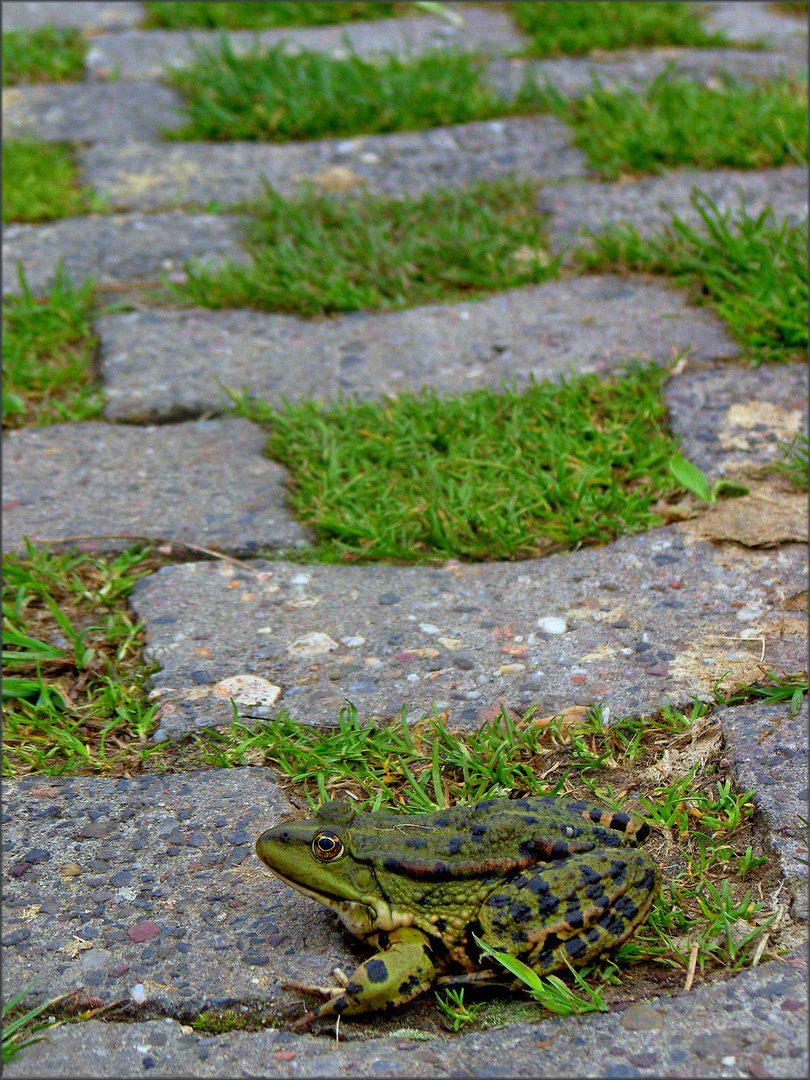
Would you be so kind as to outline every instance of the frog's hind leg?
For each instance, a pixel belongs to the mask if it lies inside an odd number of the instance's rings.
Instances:
[[[645,852],[621,849],[590,852],[572,856],[556,864],[543,864],[531,868],[512,881],[507,904],[495,893],[480,912],[485,941],[496,946],[506,944],[509,951],[540,972],[584,964],[600,953],[626,941],[649,913],[660,883],[660,869]]]

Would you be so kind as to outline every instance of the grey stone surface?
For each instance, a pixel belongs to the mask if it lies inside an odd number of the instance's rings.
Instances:
[[[242,230],[237,217],[175,211],[151,215],[137,214],[67,218],[45,225],[7,225],[3,231],[3,292],[20,292],[18,267],[22,267],[29,287],[34,293],[45,292],[53,282],[59,261],[76,284],[91,276],[98,285],[121,285],[147,282],[157,286],[163,274],[176,281],[186,278],[183,268],[186,259],[211,268],[225,260],[240,262],[249,261],[240,244]]]
[[[386,52],[414,55],[427,50],[446,47],[485,51],[495,54],[512,52],[523,47],[526,38],[516,30],[507,13],[492,5],[470,5],[463,10],[461,27],[430,15],[367,22],[359,21],[335,26],[282,28],[255,33],[248,31],[230,31],[227,38],[237,54],[251,51],[256,44],[264,50],[287,42],[290,51],[315,50],[346,58],[351,48],[359,56],[371,56]],[[135,30],[96,38],[87,56],[87,69],[91,78],[108,78],[114,71],[124,80],[158,79],[169,68],[184,67],[193,60],[194,46],[216,47],[220,38],[217,31]]]
[[[142,142],[119,146],[122,140],[100,141],[79,152],[85,181],[101,196],[120,208],[151,210],[180,202],[204,205],[214,200],[232,203],[262,196],[265,178],[281,195],[295,195],[307,181],[317,190],[415,196],[438,187],[452,188],[509,175],[543,181],[586,175],[584,154],[571,146],[569,128],[554,117],[542,116],[460,125],[424,131],[274,145],[244,142],[224,143],[176,143],[157,147]]]
[[[24,550],[24,536],[57,542],[66,538],[121,534],[189,542],[238,554],[305,543],[309,533],[289,517],[284,495],[285,470],[262,456],[264,436],[259,427],[244,420],[200,421],[170,427],[141,428],[92,423],[63,424],[14,431],[4,439],[3,540],[4,550]],[[118,549],[132,545],[130,540],[112,539],[95,546]]]
[[[715,682],[728,671],[730,681],[752,682],[759,676],[763,640],[770,669],[802,670],[805,660],[807,620],[785,616],[781,598],[804,589],[807,549],[801,544],[782,545],[777,554],[694,540],[685,527],[671,526],[597,548],[516,563],[462,564],[452,561],[439,566],[255,564],[257,571],[203,563],[166,567],[138,584],[131,601],[147,629],[147,654],[161,666],[153,680],[162,702],[161,729],[172,737],[195,728],[229,722],[231,714],[224,678],[255,675],[282,689],[277,701],[296,719],[313,724],[334,724],[346,698],[354,702],[361,717],[397,716],[404,705],[415,718],[435,707],[449,712],[451,724],[470,730],[504,705],[522,714],[534,703],[548,712],[600,700],[616,715],[650,713],[667,702],[686,703],[696,694],[708,700]],[[275,715],[277,707],[239,705],[243,715]]]
[[[34,138],[40,141],[108,142],[116,145],[136,140],[159,140],[161,128],[178,127],[183,121],[177,110],[180,100],[174,91],[156,83],[127,84],[119,82],[91,84],[78,82],[31,85],[6,88],[2,90],[4,135],[6,139]]]
[[[135,421],[175,419],[221,409],[228,400],[219,383],[276,400],[310,394],[331,399],[342,393],[366,397],[431,386],[441,393],[457,393],[485,386],[498,389],[504,382],[526,386],[531,379],[558,378],[571,372],[610,371],[633,359],[668,364],[683,349],[696,359],[731,358],[739,351],[709,310],[688,307],[680,293],[653,285],[606,275],[564,280],[508,291],[480,300],[386,313],[359,313],[316,321],[247,311],[140,311],[98,319],[108,419]]]
[[[752,171],[720,169],[714,170],[678,169],[660,175],[614,184],[580,179],[543,187],[538,196],[538,209],[551,215],[548,224],[553,249],[560,250],[578,241],[586,229],[596,233],[627,222],[642,234],[670,225],[673,214],[693,226],[702,227],[702,220],[691,199],[694,190],[704,194],[724,213],[737,217],[742,206],[749,217],[758,216],[768,204],[778,222],[785,220],[795,224],[806,219],[808,202],[807,171],[804,166],[788,166],[782,168]]]
[[[723,31],[731,41],[760,41],[768,47],[779,49],[804,59],[807,48],[807,18],[786,15],[775,10],[776,5],[771,5],[765,2],[744,2],[733,1],[712,4],[703,25],[708,29]]]
[[[345,1076],[484,1077],[718,1077],[739,1076],[799,1078],[807,1074],[806,958],[803,951],[682,996],[660,998],[603,1014],[544,1021],[420,1042],[406,1031],[383,1038],[351,1037],[353,1025],[347,1019],[341,1027],[339,1044],[331,1037],[298,1036],[272,1029],[204,1037],[170,1019],[131,1024],[90,1022],[59,1027],[4,1068],[8,1077],[56,1077],[86,1075],[104,1078],[154,1076],[341,1077]]]
[[[681,438],[682,453],[708,475],[714,478],[781,457],[780,444],[789,444],[796,436],[807,433],[808,374],[805,363],[767,365],[754,369],[720,369],[672,376],[664,390],[672,432]]]
[[[773,52],[727,49],[686,49],[674,47],[620,50],[600,57],[565,57],[541,60],[501,59],[490,62],[485,73],[485,80],[509,101],[516,94],[527,72],[531,72],[542,86],[547,79],[563,96],[577,96],[589,90],[594,75],[604,87],[630,86],[643,87],[671,67],[674,74],[703,82],[716,79],[724,73],[743,80],[778,77],[787,73],[803,78],[806,67],[804,52],[795,55],[790,52]]]
[[[50,0],[46,2],[9,0],[2,3],[2,15],[4,31],[23,29],[36,29],[47,25],[74,27],[92,30],[108,30],[133,27],[139,24],[145,14],[142,5],[128,0],[83,0],[79,3],[68,0]]]
[[[4,783],[3,921],[4,999],[36,982],[37,994],[52,997],[79,987],[105,1002],[129,1000],[133,987],[141,985],[147,999],[135,1015],[192,1018],[202,1009],[234,1003],[265,1008],[276,1022],[301,1015],[301,995],[280,988],[287,977],[326,981],[334,965],[353,967],[353,957],[330,917],[313,918],[315,905],[270,874],[254,856],[257,835],[294,810],[266,768],[244,768],[125,779],[30,777]],[[38,852],[29,863],[25,855]]]
[[[756,703],[717,711],[723,727],[726,750],[739,791],[755,791],[754,801],[764,820],[770,844],[780,857],[783,873],[790,884],[794,897],[792,908],[794,916],[807,920],[808,914],[807,828],[808,784],[807,762],[808,738],[808,709],[806,701],[795,714],[788,703],[772,704]],[[807,617],[807,591],[803,595],[804,617]]]

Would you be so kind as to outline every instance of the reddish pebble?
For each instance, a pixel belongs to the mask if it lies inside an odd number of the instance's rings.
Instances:
[[[296,1052],[292,1051],[277,1051],[272,1055],[275,1060],[284,1061],[293,1061],[296,1057]]]
[[[9,875],[16,878],[22,876],[31,867],[30,863],[23,861],[16,863],[8,870]]]
[[[683,588],[683,582],[679,579],[672,579],[668,582],[668,586],[672,589],[679,590]]]
[[[587,675],[571,675],[571,681],[576,684],[584,684],[587,680]]]
[[[663,677],[668,675],[669,671],[669,668],[667,664],[659,664],[645,669],[645,672],[650,675]]]
[[[510,645],[502,647],[501,652],[508,655],[517,656],[522,656],[526,654],[527,650],[526,645]]]
[[[159,927],[156,923],[150,922],[146,922],[129,927],[126,932],[127,936],[135,943],[141,943],[150,940],[159,934]]]
[[[113,976],[117,977],[121,977],[129,971],[130,966],[127,964],[120,964],[115,966],[112,970]]]
[[[783,1002],[780,1007],[782,1011],[797,1012],[806,1008],[805,1003],[794,999],[790,999]]]
[[[407,663],[412,661],[416,659],[414,654],[406,651],[396,652],[396,658],[399,662],[403,663]]]

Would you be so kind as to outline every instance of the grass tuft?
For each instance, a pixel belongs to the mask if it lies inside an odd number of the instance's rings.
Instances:
[[[401,13],[408,8],[408,4],[373,0],[343,0],[320,2],[316,0],[295,0],[288,2],[281,0],[230,0],[223,2],[168,0],[149,0],[144,5],[146,9],[145,28],[178,29],[199,29],[262,30],[283,27],[336,24],[359,20],[384,19]]]
[[[187,302],[214,308],[247,307],[310,316],[362,310],[387,310],[481,295],[488,291],[538,283],[556,275],[559,260],[545,254],[543,220],[535,207],[535,193],[531,183],[508,181],[482,183],[460,191],[429,193],[419,198],[390,199],[367,196],[343,200],[312,193],[286,200],[269,188],[247,227],[247,247],[254,260],[252,265],[229,264],[212,270],[187,265],[188,282],[167,285],[171,293]]]
[[[6,295],[3,302],[3,393],[2,422],[4,428],[92,419],[100,415],[103,403],[100,391],[95,384],[93,366],[97,343],[92,326],[93,302],[93,284],[90,280],[77,289],[60,267],[50,292],[43,298],[34,297],[21,274],[22,295]]]
[[[166,139],[259,140],[278,142],[346,135],[385,133],[459,124],[529,111],[544,99],[527,79],[516,98],[508,104],[479,79],[486,62],[467,53],[441,49],[405,60],[393,54],[369,61],[354,55],[341,60],[313,51],[288,56],[282,46],[237,57],[224,34],[217,49],[197,48],[192,66],[169,73],[168,78],[182,95],[188,122],[181,127],[163,131]]]
[[[568,99],[548,85],[545,104],[574,128],[574,141],[603,179],[615,180],[626,174],[652,174],[685,164],[703,168],[735,167],[749,169],[775,167],[788,163],[806,163],[808,152],[807,84],[790,77],[749,84],[726,75],[706,85],[664,72],[642,91],[629,87],[605,89],[594,75],[592,90],[578,99]]]
[[[80,553],[50,554],[28,545],[27,557],[3,555],[3,776],[37,771],[55,775],[80,771],[113,775],[138,767],[146,752],[146,737],[154,725],[155,707],[147,705],[142,688],[146,668],[142,659],[143,640],[141,626],[133,622],[125,600],[137,580],[160,564],[147,548],[134,548],[110,559]]]
[[[5,140],[2,146],[3,185],[2,190],[2,222],[40,223],[101,209],[101,204],[91,192],[83,190],[79,185],[79,173],[70,147],[59,144],[44,144],[28,140]]]
[[[28,83],[80,80],[84,75],[84,65],[87,43],[81,32],[74,28],[47,26],[34,30],[21,29],[2,33],[2,82],[5,87]]]
[[[707,32],[702,28],[700,18],[705,9],[701,4],[678,2],[639,2],[628,0],[592,2],[588,0],[538,3],[532,0],[510,4],[512,14],[519,27],[532,37],[532,43],[528,51],[533,56],[582,55],[597,49],[648,48],[656,46],[721,46],[729,44],[726,35],[719,32]]]
[[[403,395],[386,403],[344,401],[327,408],[307,400],[278,409],[246,396],[237,399],[239,412],[267,425],[269,455],[291,469],[292,503],[297,516],[343,559],[418,559],[458,557],[471,560],[529,558],[584,544],[601,543],[658,523],[651,505],[675,483],[666,466],[674,448],[666,429],[660,371],[650,368],[607,383],[592,375],[557,385],[545,382],[520,393],[483,390],[443,399],[431,391]]]
[[[708,196],[695,192],[692,200],[704,227],[688,225],[673,214],[671,225],[656,233],[643,237],[629,224],[590,237],[587,245],[576,253],[579,263],[588,271],[644,272],[667,275],[689,288],[695,302],[710,304],[757,363],[767,359],[790,359],[808,347],[807,307],[808,297],[807,223],[778,225],[768,207],[753,218],[742,209],[738,214],[722,213]]]

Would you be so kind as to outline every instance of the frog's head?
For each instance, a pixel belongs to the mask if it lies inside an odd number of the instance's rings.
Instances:
[[[361,938],[379,930],[390,930],[403,923],[392,912],[379,887],[373,869],[351,855],[351,826],[355,816],[354,808],[348,803],[333,801],[324,804],[316,811],[316,818],[282,823],[264,832],[256,843],[256,855],[280,878],[291,887],[335,911],[352,932]]]

